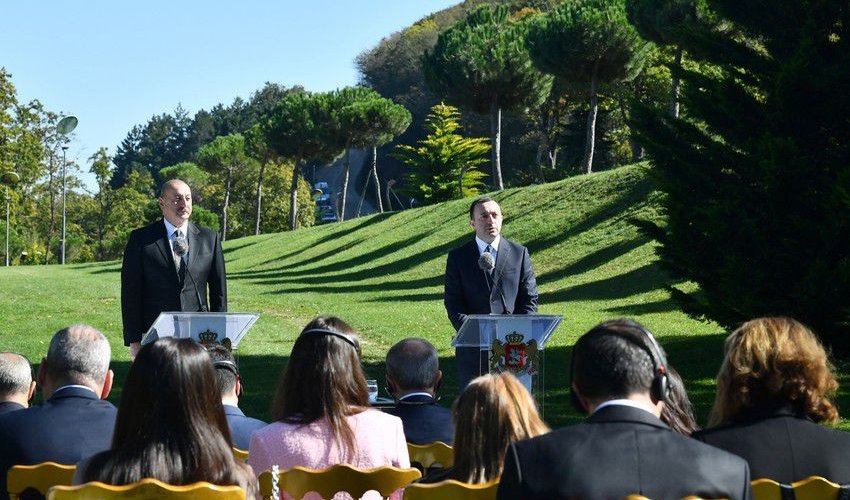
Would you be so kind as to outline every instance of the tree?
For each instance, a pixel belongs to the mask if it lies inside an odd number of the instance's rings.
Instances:
[[[113,205],[113,190],[109,182],[112,176],[111,159],[108,154],[106,148],[102,147],[88,159],[91,163],[90,172],[94,174],[98,189],[93,198],[97,207],[97,212],[94,227],[96,242],[96,259],[105,260],[107,255],[105,243],[107,230],[113,225],[111,214]]]
[[[497,189],[504,189],[500,158],[501,130],[501,111],[540,104],[551,90],[552,78],[542,74],[534,68],[524,42],[527,23],[512,20],[506,6],[485,4],[469,14],[467,18],[439,36],[436,46],[423,57],[423,67],[426,81],[436,92],[481,114],[489,114],[491,129],[491,146],[493,182]]]
[[[850,27],[846,0],[826,0],[815,3],[797,0],[767,4],[750,0],[716,0],[711,6],[719,21],[716,26],[692,25],[683,39],[683,48],[692,58],[716,65],[716,73],[682,69],[682,103],[688,111],[688,120],[671,118],[665,111],[635,104],[632,117],[651,162],[662,195],[663,221],[642,224],[661,244],[658,250],[662,262],[676,277],[698,283],[698,290],[673,289],[674,296],[689,313],[731,326],[743,320],[765,315],[788,315],[807,323],[828,339],[846,343],[850,332],[850,223],[850,149],[846,146],[850,131],[850,61]]]
[[[312,94],[308,92],[297,92],[285,96],[275,107],[268,119],[261,124],[261,128],[271,148],[282,157],[293,161],[293,171],[290,190],[290,229],[295,230],[298,219],[298,184],[303,163],[313,160],[329,162],[340,152],[336,145],[330,146],[327,140],[333,99],[329,93]]]
[[[681,40],[683,30],[705,15],[706,7],[703,0],[626,0],[626,10],[628,19],[637,29],[640,35],[645,39],[661,46],[668,45],[674,46],[673,67],[677,68],[681,67],[683,52]],[[674,71],[671,78],[670,91],[669,112],[674,118],[679,116],[679,81],[678,74]]]
[[[588,173],[592,172],[599,90],[601,85],[630,79],[639,73],[648,54],[649,45],[641,39],[633,26],[627,21],[624,8],[620,0],[578,0],[564,3],[543,16],[538,17],[531,22],[527,35],[527,45],[533,61],[540,70],[554,75],[574,86],[589,86],[590,110],[588,114],[584,157],[581,167]]]
[[[372,90],[363,98],[355,101],[341,108],[337,113],[337,118],[343,129],[350,131],[349,147],[364,148],[372,148],[372,164],[371,173],[375,186],[375,193],[379,211],[383,214],[379,178],[377,172],[377,148],[391,141],[397,136],[405,131],[411,122],[411,114],[402,106],[394,103],[390,100],[382,97]],[[346,172],[345,178],[347,182],[348,176]]]
[[[227,214],[234,175],[238,175],[246,169],[253,160],[247,156],[245,148],[245,138],[240,134],[232,134],[227,136],[219,136],[210,143],[202,147],[198,154],[199,163],[211,173],[219,177],[223,182],[224,191],[221,212],[222,225],[221,229],[222,241],[226,241],[228,226]]]
[[[429,133],[424,140],[419,141],[419,146],[400,145],[396,147],[394,156],[411,168],[407,178],[411,195],[428,204],[479,194],[483,179],[486,175],[476,167],[487,162],[486,156],[490,147],[486,138],[466,138],[461,135],[460,114],[457,108],[443,104],[435,105],[426,120],[426,128]]]

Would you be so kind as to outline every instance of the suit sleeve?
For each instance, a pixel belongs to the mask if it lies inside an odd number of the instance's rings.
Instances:
[[[124,344],[128,346],[133,342],[140,342],[143,334],[142,319],[142,301],[144,296],[143,283],[143,268],[141,260],[141,244],[139,240],[139,231],[131,232],[123,257],[121,273],[121,300]]]
[[[459,330],[466,317],[466,311],[465,302],[460,274],[455,256],[451,252],[447,258],[444,282],[444,303],[447,314],[455,330]]]
[[[497,495],[497,500],[510,500],[522,498],[522,495],[520,486],[522,481],[521,476],[521,469],[518,460],[515,444],[511,443],[506,451],[503,470],[501,477]]]
[[[209,296],[210,304],[209,311],[216,312],[227,312],[227,291],[225,266],[222,248],[218,233],[214,233],[214,255],[208,277]]]
[[[515,309],[515,314],[526,314],[537,312],[538,295],[536,279],[527,248],[523,247],[523,252],[521,266],[521,274]]]

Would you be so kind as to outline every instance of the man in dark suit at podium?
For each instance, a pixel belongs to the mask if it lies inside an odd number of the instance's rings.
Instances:
[[[536,312],[538,296],[536,281],[527,248],[500,236],[503,218],[499,204],[490,197],[482,197],[474,200],[469,209],[470,225],[475,231],[475,238],[450,252],[447,259],[444,292],[444,303],[449,318],[456,331],[460,328],[468,314],[527,314]],[[461,347],[456,350],[459,390],[463,390],[470,380],[487,371],[486,352],[482,356],[477,348]]]
[[[121,276],[121,295],[124,342],[130,348],[131,356],[135,358],[143,335],[162,311],[226,311],[226,283],[224,259],[218,234],[210,229],[192,224],[189,220],[192,210],[192,193],[188,185],[178,178],[163,184],[158,202],[164,218],[134,231],[130,235],[124,254]]]
[[[497,499],[564,499],[607,500],[637,494],[654,499],[677,499],[692,495],[706,498],[749,499],[751,494],[749,467],[741,458],[672,431],[659,418],[669,392],[666,357],[648,329],[631,320],[612,320],[598,325],[580,338],[574,346],[571,367],[571,395],[575,409],[590,415],[585,422],[511,444],[507,451]]]

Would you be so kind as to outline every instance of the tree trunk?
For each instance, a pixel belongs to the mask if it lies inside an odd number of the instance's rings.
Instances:
[[[587,123],[587,130],[585,151],[585,155],[582,166],[586,173],[592,173],[592,168],[595,140],[595,127],[598,108],[598,82],[597,69],[595,65],[591,79],[591,93],[590,108]]]
[[[492,171],[494,186],[497,190],[503,190],[504,188],[500,160],[501,121],[501,110],[495,97],[491,102],[490,109],[491,141],[491,155]]]
[[[263,162],[260,167],[257,184],[256,195],[256,206],[255,229],[255,235],[259,235],[260,233],[261,210],[262,204],[262,186],[264,174],[264,170],[266,166],[266,162]]]
[[[223,206],[222,211],[222,242],[226,241],[227,233],[227,211],[229,203],[230,191],[231,191],[232,173],[233,170],[232,167],[228,169],[227,176],[225,184],[225,194]]]
[[[460,169],[459,177],[458,192],[458,197],[459,199],[464,197],[463,192],[463,186],[464,176],[466,172],[466,166],[462,165]]]
[[[301,166],[299,161],[296,161],[293,168],[292,179],[290,193],[290,230],[295,230],[297,218],[297,198],[298,178],[300,174]]]
[[[680,81],[674,72],[671,81],[671,91],[669,107],[669,112],[672,117],[677,118],[679,117],[679,91]],[[683,52],[681,45],[678,45],[675,52],[673,65],[675,70],[681,67],[682,56]]]
[[[346,148],[345,153],[343,178],[341,188],[341,203],[339,211],[339,220],[340,222],[345,220],[345,213],[347,198],[347,191],[349,182],[350,168],[350,148]]]
[[[384,213],[380,190],[380,184],[378,175],[377,170],[377,147],[373,145],[372,152],[372,169],[371,171],[372,177],[375,183],[375,191],[376,199],[378,206],[379,213]]]

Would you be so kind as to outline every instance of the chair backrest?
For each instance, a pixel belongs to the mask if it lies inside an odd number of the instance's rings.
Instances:
[[[216,485],[206,482],[198,482],[188,485],[179,486],[167,484],[153,478],[147,478],[131,484],[119,486],[109,485],[97,481],[75,486],[56,486],[49,489],[47,500],[66,500],[127,499],[142,500],[155,499],[246,500],[245,491],[238,486],[224,486]]]
[[[244,450],[234,447],[232,448],[234,457],[237,461],[246,462],[250,453],[246,450]]]
[[[70,485],[76,469],[76,465],[65,465],[52,462],[45,462],[33,465],[15,465],[7,472],[7,489],[10,500],[17,500],[26,489],[36,489],[40,494],[45,495],[50,487],[58,485]]]
[[[652,500],[642,495],[633,494],[625,497],[624,500]],[[706,499],[703,497],[696,496],[694,495],[683,497],[683,498],[679,500],[728,500],[726,499]]]
[[[449,445],[440,441],[429,443],[430,444],[420,445],[407,443],[408,451],[411,463],[416,462],[420,464],[425,470],[437,464],[443,467],[449,467],[453,465],[453,448]]]
[[[753,500],[782,500],[783,496],[783,490],[789,490],[793,489],[793,497],[797,500],[837,500],[841,489],[839,485],[819,476],[812,476],[796,482],[789,485],[780,483],[776,481],[768,479],[759,479],[752,481]]]
[[[279,489],[287,493],[296,499],[301,499],[309,492],[314,492],[326,499],[330,499],[338,492],[346,492],[355,498],[360,498],[368,491],[374,490],[387,497],[396,490],[402,488],[421,476],[420,470],[412,469],[404,469],[391,466],[385,466],[368,469],[359,469],[343,463],[319,470],[297,466],[279,473]],[[261,498],[270,498],[272,491],[272,471],[264,471],[259,478]]]
[[[422,484],[418,483],[407,486],[404,491],[404,500],[452,500],[456,499],[473,500],[496,500],[499,483],[499,478],[486,483],[476,484],[464,483],[453,479],[449,479],[441,482],[429,484]]]

